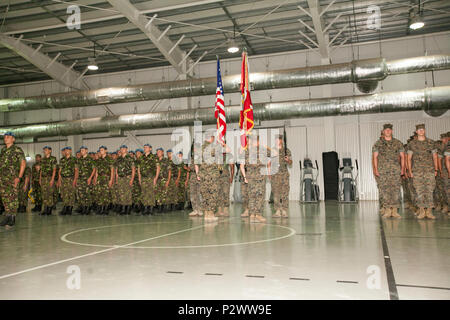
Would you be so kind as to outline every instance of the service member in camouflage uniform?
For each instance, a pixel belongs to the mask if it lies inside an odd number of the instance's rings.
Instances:
[[[189,165],[189,196],[193,211],[188,216],[203,216],[203,213],[201,205],[200,190],[200,182],[197,178],[197,175],[195,171],[195,164],[201,164],[201,154],[197,151],[201,149],[200,145],[194,144],[192,148],[190,164]]]
[[[27,166],[26,166],[24,174],[19,184],[19,204],[18,213],[22,213],[26,212],[26,210],[28,202],[28,193],[30,184],[31,176],[31,169]]]
[[[410,193],[409,196],[411,200],[411,205],[408,207],[414,212],[415,216],[419,214],[419,209],[417,205],[417,194],[414,186],[413,179],[410,177],[408,164],[407,159],[407,152],[409,143],[414,140],[417,140],[417,134],[415,131],[413,134],[407,142],[407,146],[405,147],[405,151],[406,157],[405,155],[406,163],[406,178],[408,186],[408,189]]]
[[[405,154],[403,144],[392,136],[392,124],[385,124],[383,127],[384,134],[383,138],[375,143],[372,148],[372,152],[374,168],[374,174],[378,179],[378,188],[383,200],[383,217],[387,218],[389,217],[400,218],[402,217],[398,214],[400,189],[401,185],[401,177],[405,172]]]
[[[245,151],[245,166],[241,162],[240,169],[244,179],[244,183],[247,184],[248,202],[248,207],[250,215],[250,222],[265,222],[266,220],[262,215],[264,208],[266,188],[266,176],[271,173],[267,169],[270,165],[270,151],[259,144],[259,136],[252,134],[249,138],[248,146]],[[264,152],[267,156],[267,160],[260,158]]]
[[[35,157],[35,162],[32,167],[31,176],[31,183],[32,193],[34,200],[35,206],[32,210],[32,212],[40,212],[42,209],[42,198],[41,187],[39,181],[40,177],[41,161],[41,156],[42,155],[38,154]]]
[[[114,174],[113,180],[113,184],[111,188],[111,197],[112,207],[114,212],[118,213],[121,211],[121,207],[118,192],[118,188],[116,176],[115,173]],[[118,154],[116,151],[112,152],[112,158],[111,156],[113,167],[115,168],[115,164],[117,160],[118,156]],[[115,169],[114,168],[114,172],[115,172]]]
[[[92,203],[92,191],[91,186],[94,178],[95,172],[94,159],[90,156],[88,156],[88,149],[85,145],[80,148],[81,157],[77,160],[78,168],[78,178],[76,184],[78,192],[79,199],[81,207],[81,215],[89,215]]]
[[[132,193],[133,203],[132,208],[133,208],[135,212],[140,213],[142,212],[144,208],[141,200],[142,194],[142,192],[141,187],[137,178],[135,180],[134,178]],[[135,164],[135,168],[137,168],[142,157],[142,155],[144,151],[141,149],[136,149],[135,152],[135,158],[134,160]]]
[[[168,149],[167,152],[167,159],[170,167],[171,173],[171,177],[167,192],[167,198],[168,210],[171,211],[176,209],[178,189],[176,183],[180,179],[181,173],[180,169],[177,165],[173,160],[173,153],[172,149]]]
[[[44,156],[41,161],[40,183],[42,190],[42,194],[44,209],[42,215],[52,215],[52,210],[55,204],[54,192],[55,186],[55,182],[57,166],[57,159],[51,155],[52,151],[52,147],[46,146],[42,149],[44,149]]]
[[[201,206],[204,213],[204,222],[213,222],[219,220],[215,215],[218,205],[219,182],[221,161],[218,156],[221,151],[220,145],[215,142],[215,138],[213,134],[205,136],[207,139],[203,142],[202,149],[202,160],[201,164],[195,164],[195,170],[197,177],[197,179],[200,183]]]
[[[21,178],[22,178],[25,171],[26,163],[25,156],[22,149],[14,144],[15,140],[15,136],[13,132],[6,132],[4,135],[4,140],[5,146],[1,149],[0,158],[0,197],[5,209],[5,215],[3,219],[0,223],[0,226],[6,226],[10,227],[15,225],[15,218],[19,204],[18,197],[18,186]]]
[[[141,200],[144,207],[143,215],[149,215],[153,214],[153,209],[156,204],[156,197],[155,195],[160,168],[157,162],[155,156],[151,152],[151,146],[148,144],[144,144],[144,154],[140,160],[138,164],[138,177],[139,183],[142,191]]]
[[[78,175],[78,168],[77,159],[71,155],[72,149],[70,146],[67,146],[62,149],[64,154],[60,161],[58,175],[58,181],[57,186],[60,188],[63,205],[63,208],[59,215],[71,215],[73,208],[75,204],[76,186]]]
[[[108,206],[111,200],[111,189],[114,179],[114,170],[113,161],[107,155],[107,146],[99,146],[100,154],[98,158],[94,164],[96,170],[95,177],[94,181],[97,189],[97,209],[96,213],[99,215],[109,215]]]
[[[444,213],[448,213],[448,208],[447,197],[445,187],[445,160],[444,153],[448,140],[447,136],[447,132],[440,135],[440,141],[437,141],[438,164],[438,169],[439,171],[436,177],[436,187],[434,200],[435,202],[435,210]]]
[[[449,140],[444,151],[445,163],[444,175],[444,179],[445,187],[446,191],[447,201],[450,201],[450,142]],[[447,138],[450,140],[450,132],[447,132]],[[446,213],[450,216],[450,210]]]
[[[164,158],[164,152],[163,148],[157,148],[157,161],[160,167],[160,172],[158,178],[156,197],[156,202],[158,206],[158,212],[167,212],[169,209],[168,189],[169,189],[170,182],[172,178],[172,173],[171,166],[167,158]]]
[[[132,200],[132,189],[135,176],[135,163],[132,157],[127,152],[128,147],[125,145],[120,146],[120,154],[118,158],[115,163],[115,170],[116,178],[118,189],[119,201],[122,208],[120,212],[121,215],[127,214],[128,216],[131,212]]]
[[[285,148],[282,135],[279,135],[276,140],[276,146],[271,163],[271,175],[269,176],[271,184],[271,189],[273,194],[275,213],[273,217],[277,218],[281,217],[286,218],[288,217],[289,199],[289,192],[290,190],[288,165],[292,166],[292,155],[290,149]]]
[[[177,208],[178,210],[182,210],[184,209],[187,202],[188,197],[187,197],[189,190],[188,192],[189,183],[188,185],[189,179],[189,168],[187,164],[183,162],[183,154],[180,150],[177,155],[179,160],[179,164],[177,164],[178,169],[180,173],[180,177],[178,183],[176,180],[177,194],[177,201],[178,205]]]
[[[416,131],[418,135],[417,140],[412,140],[408,145],[408,155],[407,160],[410,178],[413,178],[414,187],[417,194],[417,205],[419,208],[419,212],[418,219],[422,219],[426,217],[432,219],[436,218],[432,215],[433,201],[433,193],[435,186],[435,177],[438,172],[438,160],[435,142],[425,137],[425,124],[416,125]]]

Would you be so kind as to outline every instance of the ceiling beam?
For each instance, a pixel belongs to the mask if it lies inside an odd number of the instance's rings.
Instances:
[[[152,19],[148,20],[146,16],[143,14],[127,0],[107,0],[112,6],[122,14],[133,24],[137,27],[147,36],[179,74],[184,74],[185,72],[183,65],[184,61],[188,64],[193,62],[185,55],[188,55],[170,40],[166,33],[170,27],[170,24],[162,33],[153,23]]]
[[[324,24],[321,18],[321,8],[319,4],[318,0],[307,0],[309,8],[309,12],[313,23],[318,46],[320,54],[323,60],[328,60],[328,63],[330,63],[329,40],[329,36],[324,30]]]
[[[0,33],[0,43],[4,46],[22,57],[44,72],[53,79],[68,87],[81,90],[87,88],[81,80],[81,75],[72,69],[56,61],[60,54],[59,54],[52,58],[40,52],[39,51],[40,47],[35,49],[23,43],[20,38],[10,37]]]

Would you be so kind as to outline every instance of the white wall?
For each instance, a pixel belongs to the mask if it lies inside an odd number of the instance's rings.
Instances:
[[[422,112],[393,113],[306,119],[291,119],[287,127],[288,144],[294,156],[294,163],[291,169],[291,199],[299,199],[299,172],[298,162],[308,155],[312,160],[317,160],[320,168],[319,182],[323,198],[322,152],[332,151],[333,144],[341,159],[345,153],[358,160],[360,165],[359,186],[361,199],[375,200],[378,196],[371,169],[371,148],[378,136],[383,124],[389,122],[394,124],[394,135],[405,142],[414,129],[415,124],[424,122],[427,126],[427,133],[430,138],[437,139],[440,133],[450,131],[450,117],[448,112],[439,118],[433,118]],[[357,46],[344,46],[334,51],[331,57],[332,63],[342,63],[357,59],[373,58],[381,56],[388,60],[425,55],[450,53],[450,32],[420,37],[413,37]],[[252,92],[253,103],[272,101],[292,100],[361,94],[353,84],[338,84],[332,85],[260,91]],[[0,119],[4,126],[64,120],[78,117],[88,118],[106,115],[106,110],[101,106],[74,109],[42,110],[4,114]],[[174,80],[177,74],[169,67],[164,67],[103,75],[86,76],[86,82],[93,88]],[[320,65],[320,57],[317,52],[309,50],[280,54],[249,57],[250,72],[275,70],[316,65]],[[386,92],[417,89],[434,86],[450,85],[450,70],[431,72],[392,76],[381,82],[376,92]],[[52,80],[37,83],[0,88],[0,97],[20,97],[60,92],[65,90]],[[126,132],[127,137],[104,138],[105,135],[84,135],[83,143],[93,150],[103,143],[111,150],[124,143],[134,150],[140,144]],[[170,129],[132,131],[137,135],[141,145],[150,141],[154,149],[160,145],[166,149],[171,146]],[[157,101],[145,101],[141,102],[119,104],[107,106],[116,114],[147,113]],[[26,154],[41,153],[44,145],[52,145],[55,155],[59,157],[61,147],[65,145],[65,141],[22,145]],[[212,77],[216,75],[215,62],[204,62],[195,67],[195,77]],[[188,98],[164,100],[157,110],[180,109],[187,108]],[[240,58],[221,61],[223,75],[240,73]],[[212,106],[214,102],[214,95],[201,97],[192,97],[191,104],[192,108]],[[239,93],[225,94],[226,105],[238,105],[240,101]],[[284,121],[261,122],[262,126],[274,126],[283,127]]]

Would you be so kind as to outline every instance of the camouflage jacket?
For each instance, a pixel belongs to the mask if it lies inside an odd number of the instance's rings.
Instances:
[[[265,152],[268,160],[270,156],[270,150],[266,149],[266,151],[262,150],[260,151],[258,146],[258,150],[252,150],[251,148],[247,148],[245,152],[245,170],[247,178],[258,178],[265,177],[267,174],[266,166],[268,164],[261,160],[259,153],[261,152]]]
[[[40,172],[40,167],[41,163],[40,162],[38,163],[33,164],[31,174],[31,179],[33,183],[37,183],[39,182]],[[39,165],[39,171],[37,168]]]
[[[405,152],[405,148],[403,144],[398,140],[393,138],[389,141],[384,139],[380,139],[373,145],[372,149],[372,153],[378,152],[378,169],[381,171],[396,171],[400,170],[400,166],[399,157],[400,153]]]
[[[168,179],[169,174],[169,170],[171,170],[171,165],[168,159],[166,158],[162,158],[161,160],[157,159],[157,165],[158,163],[160,167],[160,171],[159,178],[164,179]],[[172,176],[171,178],[173,178]]]
[[[21,178],[19,183],[23,186],[26,178],[28,176],[30,179],[31,181],[31,171],[30,167],[26,166],[22,178]]]
[[[22,160],[25,160],[25,156],[22,149],[15,145],[10,146],[8,149],[5,145],[2,149],[0,155],[0,170],[1,178],[5,178],[18,177],[20,172],[20,168]]]
[[[445,157],[450,156],[450,141],[449,141],[446,146],[444,150],[444,155]]]
[[[61,170],[60,172],[62,178],[74,177],[75,171],[76,166],[77,168],[77,162],[78,162],[76,158],[72,156],[68,158],[64,157],[60,159],[60,163],[59,166]]]
[[[112,166],[113,167],[113,160],[107,157],[100,157],[100,158],[94,161],[94,165],[97,171],[99,177],[100,176],[106,176],[110,177],[111,171]]]
[[[156,175],[157,167],[157,162],[155,158],[152,154],[147,155],[149,156],[143,155],[138,163],[138,167],[140,171],[141,177],[153,177]]]
[[[44,177],[51,177],[53,173],[53,169],[56,169],[57,167],[57,159],[53,156],[49,156],[48,158],[44,156],[41,160],[41,176]]]
[[[271,160],[271,170],[274,174],[279,173],[281,173],[285,174],[289,172],[288,169],[288,162],[284,159],[286,155],[287,156],[292,159],[292,154],[290,150],[290,149],[282,147],[281,149],[278,149],[278,156],[272,157]]]
[[[407,153],[412,155],[412,169],[415,170],[420,169],[418,170],[434,171],[433,153],[437,153],[436,145],[434,141],[427,138],[423,141],[417,140],[412,140],[408,145],[408,149]]]
[[[86,157],[82,157],[77,160],[77,164],[79,171],[79,178],[88,179],[91,175],[94,168],[94,161],[91,157],[87,156]]]
[[[117,171],[118,176],[120,177],[131,176],[132,174],[132,168],[136,167],[132,157],[128,155],[125,155],[125,157],[119,156],[116,160],[114,165]]]

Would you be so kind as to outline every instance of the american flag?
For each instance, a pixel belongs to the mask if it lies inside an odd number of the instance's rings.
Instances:
[[[224,138],[226,134],[226,119],[224,103],[224,98],[223,87],[222,83],[220,67],[220,62],[218,58],[217,63],[217,85],[215,105],[215,117],[217,120],[217,131],[218,135],[217,139],[222,142],[224,142]]]
[[[247,147],[248,141],[247,137],[251,132],[254,126],[253,107],[250,95],[249,79],[248,66],[248,58],[247,53],[243,50],[242,57],[241,82],[240,88],[241,90],[241,105],[242,109],[240,112],[240,123],[239,121],[241,131],[240,134],[241,141],[241,145],[245,150]]]

